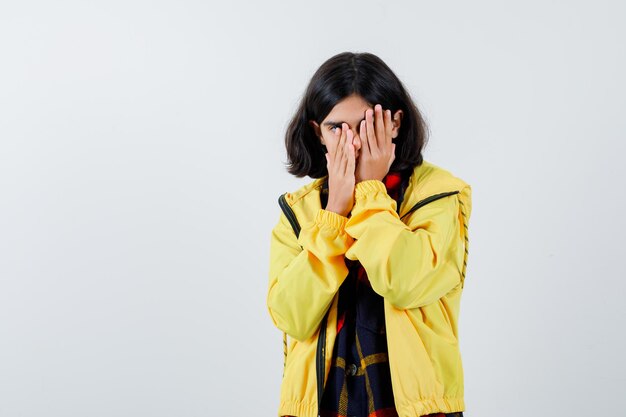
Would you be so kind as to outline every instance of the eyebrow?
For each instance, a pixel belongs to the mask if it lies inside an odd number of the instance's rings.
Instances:
[[[336,121],[328,121],[323,123],[323,126],[340,126],[345,121],[334,122]],[[363,121],[367,119],[365,117],[358,122],[358,124],[360,124],[362,120]],[[346,121],[345,123],[347,123]]]

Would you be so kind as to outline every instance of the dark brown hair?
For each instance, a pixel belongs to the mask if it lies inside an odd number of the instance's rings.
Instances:
[[[338,102],[353,94],[359,95],[370,104],[380,103],[384,109],[390,109],[393,113],[402,109],[403,115],[398,135],[394,141],[396,145],[395,158],[390,170],[411,171],[423,161],[422,151],[428,139],[428,128],[424,119],[403,84],[388,66],[375,54],[343,52],[332,57],[322,64],[314,74],[286,131],[285,139],[288,161],[286,165],[289,173],[299,177],[320,178],[328,174],[325,155],[326,151],[309,122],[313,120],[320,124]]]

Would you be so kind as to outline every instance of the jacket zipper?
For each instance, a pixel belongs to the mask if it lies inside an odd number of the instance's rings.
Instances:
[[[404,218],[406,216],[421,207],[429,203],[438,199],[459,193],[458,189],[457,191],[446,192],[433,195],[430,196],[420,201],[413,206],[410,210],[400,217],[400,219]]]
[[[292,227],[297,237],[299,236],[300,228],[299,222],[297,220],[293,212],[285,198],[285,194],[281,194],[278,200],[280,206],[286,216]]]
[[[316,362],[317,366],[316,371],[317,384],[318,400],[318,417],[320,417],[321,413],[321,405],[322,397],[324,389],[325,367],[326,327],[327,320],[328,314],[329,309],[321,322],[320,328],[320,332],[318,338],[316,357]]]

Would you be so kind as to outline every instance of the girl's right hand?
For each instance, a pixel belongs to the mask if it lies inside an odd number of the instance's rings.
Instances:
[[[328,151],[325,155],[327,160],[327,167],[329,175],[329,196],[327,205],[325,209],[339,214],[346,217],[352,209],[354,202],[355,176],[355,149],[353,143],[353,133],[346,123],[342,123],[342,127],[334,134],[332,139],[326,145]]]

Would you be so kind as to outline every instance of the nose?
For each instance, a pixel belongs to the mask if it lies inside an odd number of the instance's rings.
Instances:
[[[355,132],[354,135],[353,141],[358,150],[359,149],[361,145],[361,141],[360,136],[359,134]]]
[[[355,149],[357,156],[359,153],[360,149],[362,145],[362,142],[359,135],[360,123],[356,126],[352,126],[348,124],[348,126],[352,132],[353,136],[353,142],[355,145]]]

